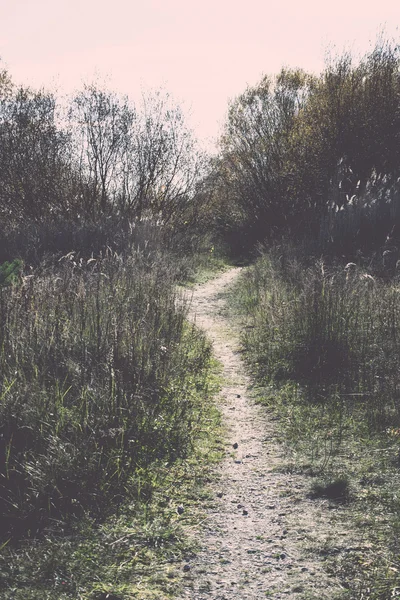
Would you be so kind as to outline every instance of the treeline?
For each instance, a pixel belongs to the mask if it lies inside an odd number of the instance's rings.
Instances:
[[[345,256],[347,260],[380,252],[380,259],[392,272],[398,257],[392,251],[399,235],[400,115],[399,46],[381,39],[370,53],[356,61],[349,53],[330,59],[319,77],[298,69],[284,69],[275,77],[266,76],[230,103],[218,156],[211,160],[200,151],[179,107],[163,92],[146,93],[138,105],[96,84],[87,85],[63,104],[52,93],[16,87],[5,70],[0,75],[0,212],[3,243],[0,247],[0,260],[12,260],[22,239],[16,235],[23,227],[25,243],[30,239],[29,254],[33,247],[51,251],[59,245],[64,253],[84,244],[86,226],[95,239],[93,224],[104,248],[104,237],[117,249],[125,232],[129,232],[136,223],[152,221],[170,232],[216,230],[235,251],[249,251],[257,241],[274,240],[287,236],[305,240],[318,253]]]
[[[53,93],[13,85],[7,71],[0,72],[0,225],[3,241],[0,245],[0,260],[12,260],[16,254],[30,256],[35,253],[53,252],[58,249],[64,253],[82,248],[84,252],[95,252],[109,244],[113,249],[120,250],[123,245],[122,238],[140,223],[151,222],[166,231],[188,229],[196,223],[201,194],[200,186],[207,164],[190,129],[186,126],[181,108],[172,101],[168,94],[160,91],[144,93],[141,102],[135,104],[97,84],[86,85],[68,101],[61,102]],[[91,238],[91,248],[87,247],[87,238]]]
[[[215,178],[220,227],[231,230],[236,241],[239,230],[246,239],[242,243],[249,248],[255,240],[276,239],[285,235],[314,242],[316,251],[344,255],[349,259],[358,252],[370,253],[383,245],[391,230],[397,236],[399,225],[400,127],[400,61],[399,46],[380,40],[371,52],[356,62],[349,53],[331,58],[321,76],[310,75],[300,69],[283,69],[276,78],[265,77],[255,86],[249,88],[231,103],[223,137]]]

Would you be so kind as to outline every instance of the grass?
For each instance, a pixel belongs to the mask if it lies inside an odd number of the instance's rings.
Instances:
[[[211,400],[219,384],[209,344],[202,333],[186,322],[187,306],[175,284],[182,275],[178,261],[171,267],[170,257],[138,249],[129,258],[109,251],[100,258],[83,259],[72,253],[13,280],[0,290],[0,357],[2,373],[0,436],[1,467],[0,478],[0,591],[4,599],[69,598],[99,599],[166,598],[175,593],[182,581],[182,562],[194,550],[190,534],[200,513],[195,507],[208,498],[204,487],[209,465],[218,453],[216,439],[219,417]],[[179,505],[186,507],[182,515],[176,510]]]
[[[321,261],[306,267],[298,261],[289,260],[283,253],[263,257],[243,275],[232,295],[232,302],[240,313],[243,326],[242,342],[249,368],[256,380],[259,400],[271,411],[288,452],[288,468],[309,475],[309,498],[327,502],[331,509],[340,511],[349,524],[348,552],[345,548],[336,553],[325,552],[327,569],[340,576],[348,598],[371,598],[375,600],[396,597],[400,594],[400,569],[398,536],[400,531],[400,505],[398,499],[400,479],[400,442],[398,390],[400,384],[398,371],[399,355],[398,341],[400,329],[397,281],[380,281],[355,265],[328,269]],[[351,531],[356,531],[363,544],[353,544]]]
[[[203,409],[207,414],[207,420],[203,420],[189,457],[169,465],[159,464],[153,468],[152,474],[154,490],[151,500],[145,502],[130,498],[114,514],[100,524],[88,517],[81,519],[70,536],[48,535],[43,538],[4,552],[0,564],[3,584],[2,595],[5,599],[79,598],[92,600],[109,597],[120,600],[157,598],[161,600],[177,596],[185,577],[183,568],[196,552],[196,533],[201,524],[203,507],[209,500],[207,486],[211,465],[220,458],[221,449],[218,441],[219,429],[219,415],[214,406],[211,397],[205,398],[198,397]],[[177,507],[183,505],[184,509],[183,515],[178,514]],[[216,376],[212,385],[217,386],[219,381]]]

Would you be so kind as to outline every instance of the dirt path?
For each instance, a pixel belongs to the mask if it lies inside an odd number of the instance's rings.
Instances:
[[[323,567],[324,557],[331,547],[345,544],[346,531],[342,522],[340,509],[330,510],[327,502],[311,500],[307,497],[309,482],[306,476],[286,473],[284,450],[277,440],[276,423],[270,420],[265,410],[254,403],[248,392],[250,382],[245,373],[238,346],[238,337],[224,313],[225,300],[222,294],[239,274],[240,269],[231,269],[215,279],[195,289],[192,304],[192,318],[212,339],[216,356],[223,364],[225,385],[221,392],[221,408],[227,429],[226,456],[218,468],[213,491],[215,500],[208,511],[202,532],[202,549],[184,576],[184,598],[194,600],[258,600],[262,598],[331,599],[344,597],[345,591],[336,579],[327,575]]]

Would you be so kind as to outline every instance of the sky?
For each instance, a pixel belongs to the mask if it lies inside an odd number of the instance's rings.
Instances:
[[[351,49],[356,53],[365,53],[376,38],[378,31],[384,27],[387,35],[400,43],[400,2],[393,0],[336,0],[332,3],[319,0],[133,0],[0,0],[0,57],[15,83],[57,90],[68,94],[97,79],[106,80],[110,89],[137,99],[143,89],[164,87],[190,113],[189,122],[205,148],[212,150],[223,123],[229,101],[267,74],[277,73],[282,66],[299,67],[317,73],[321,71],[327,51],[340,52],[344,49]]]

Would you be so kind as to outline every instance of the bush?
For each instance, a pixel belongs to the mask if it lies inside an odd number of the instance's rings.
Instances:
[[[329,266],[302,254],[303,249],[281,246],[263,254],[251,270],[246,273],[235,294],[246,317],[243,339],[247,359],[259,385],[258,398],[274,415],[287,452],[288,469],[311,475],[309,498],[316,500],[322,499],[331,509],[342,503],[340,518],[349,522],[348,532],[360,528],[365,546],[360,548],[356,561],[350,560],[347,552],[327,562],[327,569],[342,580],[351,597],[390,598],[399,588],[399,503],[398,498],[399,476],[400,405],[399,401],[400,319],[398,279],[379,279],[354,263],[343,266]],[[327,544],[327,551],[336,550],[337,538],[333,537]]]

